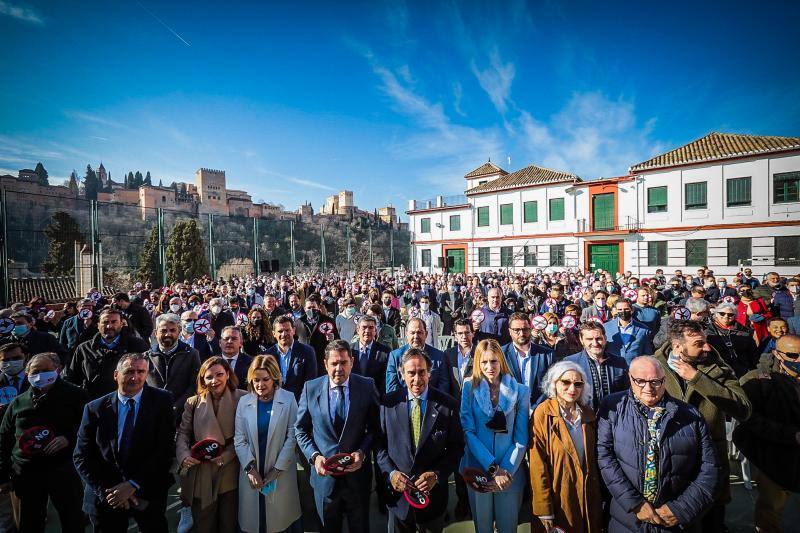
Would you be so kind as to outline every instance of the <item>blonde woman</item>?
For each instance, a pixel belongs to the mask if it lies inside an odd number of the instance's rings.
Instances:
[[[281,373],[279,365],[272,355],[259,355],[253,359],[247,373],[247,388],[249,392],[240,402],[236,413],[235,434],[235,447],[241,466],[239,477],[239,526],[243,532],[271,533],[283,531],[302,532],[301,513],[296,473],[295,432],[295,423],[297,416],[297,405],[294,394],[281,388]]]

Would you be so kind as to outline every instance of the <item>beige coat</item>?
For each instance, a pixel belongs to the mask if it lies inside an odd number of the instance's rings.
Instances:
[[[238,402],[247,392],[238,389],[234,391],[227,389],[220,400],[217,412],[215,415],[210,395],[188,397],[177,434],[176,443],[176,458],[179,466],[191,453],[191,448],[194,443],[207,438],[213,439],[224,446],[221,456],[224,466],[219,467],[212,461],[199,464],[182,473],[180,481],[181,487],[181,499],[189,506],[194,500],[199,499],[201,508],[205,508],[215,500],[218,494],[238,489],[238,463],[233,444],[235,415]]]
[[[270,419],[264,466],[265,478],[271,478],[279,471],[274,492],[266,497],[266,519],[267,531],[271,533],[285,530],[301,516],[296,470],[295,433],[295,423],[297,416],[297,403],[292,393],[282,389],[277,389],[274,396],[272,413]],[[254,460],[258,466],[259,458],[257,415],[257,396],[251,392],[240,401],[236,412],[235,433],[235,448],[241,466],[239,470],[239,526],[243,532],[257,532],[259,528],[259,492],[251,488],[244,467]]]

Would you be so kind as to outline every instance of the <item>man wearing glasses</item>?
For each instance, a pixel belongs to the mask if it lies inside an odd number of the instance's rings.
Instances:
[[[725,363],[730,366],[739,379],[748,372],[756,368],[759,356],[757,352],[752,330],[736,322],[737,308],[733,303],[722,302],[715,307],[710,321],[705,330],[706,337],[709,344],[722,358]]]
[[[611,497],[609,531],[639,531],[643,522],[665,529],[678,526],[685,531],[700,531],[700,518],[714,503],[713,493],[719,477],[719,466],[708,429],[701,414],[693,407],[672,397],[666,391],[664,366],[652,356],[639,356],[631,362],[629,373],[631,381],[631,390],[610,395],[603,400],[598,416],[598,462],[601,474]]]
[[[706,421],[721,471],[714,494],[715,504],[702,519],[702,531],[707,532],[724,532],[725,505],[731,500],[729,480],[729,463],[727,459],[727,446],[725,420],[726,416],[742,422],[749,417],[751,409],[750,402],[742,389],[734,372],[709,344],[700,322],[691,320],[675,320],[670,325],[667,343],[656,352],[655,356],[666,370],[665,388],[668,394],[695,407]]]
[[[742,378],[743,387],[752,403],[752,416],[734,431],[733,438],[736,445],[751,462],[759,468],[756,474],[759,495],[756,501],[754,521],[758,531],[781,531],[782,516],[791,492],[800,492],[800,336],[786,335],[777,340],[774,351],[774,365],[766,376],[759,370],[753,370]]]
[[[553,352],[550,348],[531,342],[531,325],[525,313],[512,313],[509,322],[509,332],[511,336],[512,342],[505,345],[502,349],[508,365],[517,382],[529,387],[531,396],[530,400],[531,410],[538,404],[537,400],[541,394],[541,382],[548,368],[554,363]]]

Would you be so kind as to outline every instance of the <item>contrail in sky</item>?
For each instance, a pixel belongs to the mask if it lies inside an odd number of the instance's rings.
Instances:
[[[165,28],[169,31],[176,37],[182,41],[185,44],[190,47],[192,45],[188,42],[180,35],[165,23],[158,17],[139,2],[137,0],[137,3],[141,8],[158,22]]]

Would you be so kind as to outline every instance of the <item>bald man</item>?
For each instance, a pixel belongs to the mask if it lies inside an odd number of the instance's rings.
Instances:
[[[611,495],[609,532],[637,531],[642,521],[661,528],[679,527],[685,531],[701,531],[701,515],[711,507],[720,469],[706,423],[697,409],[672,397],[666,392],[664,367],[652,356],[641,356],[632,360],[629,371],[631,389],[603,398],[598,415],[598,461],[602,477]]]
[[[800,492],[800,335],[785,335],[778,339],[772,353],[774,359],[772,367],[765,372],[761,369],[753,370],[741,378],[743,389],[752,403],[752,416],[733,431],[734,442],[741,451],[758,469],[755,478],[758,484],[758,496],[755,507],[754,522],[759,531],[781,531],[782,516],[791,492]]]

